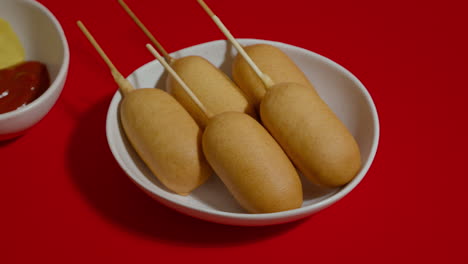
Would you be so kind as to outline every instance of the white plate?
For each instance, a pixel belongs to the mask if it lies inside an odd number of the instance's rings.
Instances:
[[[304,202],[301,208],[283,212],[264,214],[249,214],[244,211],[231,196],[218,177],[214,175],[205,183],[188,196],[182,196],[172,193],[162,186],[140,159],[127,140],[120,126],[117,111],[121,96],[119,92],[114,95],[108,111],[106,129],[109,146],[115,158],[121,167],[136,184],[152,197],[169,207],[197,218],[224,224],[257,226],[276,224],[293,221],[305,217],[333,204],[351,191],[363,178],[371,165],[377,149],[379,134],[379,125],[377,113],[373,102],[367,90],[357,78],[341,66],[322,56],[307,50],[287,44],[277,42],[253,39],[238,39],[242,45],[249,45],[259,43],[265,43],[279,47],[294,60],[312,82],[322,97],[346,125],[355,137],[360,147],[363,163],[361,171],[350,183],[343,187],[335,189],[321,189],[303,179],[304,195]],[[170,54],[176,58],[192,55],[202,56],[221,69],[229,75],[232,60],[238,52],[225,40],[219,40],[193,46]],[[155,60],[144,65],[131,74],[128,78],[136,88],[155,87],[164,89],[165,78],[163,67]]]

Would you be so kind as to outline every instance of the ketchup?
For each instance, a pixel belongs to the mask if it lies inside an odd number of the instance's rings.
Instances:
[[[15,110],[33,101],[43,94],[50,85],[50,81],[48,71],[45,65],[36,61],[28,61],[0,70],[0,114]]]

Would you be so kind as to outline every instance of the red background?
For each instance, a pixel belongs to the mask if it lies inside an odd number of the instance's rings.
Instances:
[[[339,0],[321,1],[291,0],[281,2],[265,0],[206,0],[236,37],[266,39],[284,42],[308,49],[328,57],[350,70],[366,85],[377,107],[381,123],[381,138],[376,158],[368,174],[353,192],[330,208],[298,222],[270,227],[232,227],[205,222],[178,213],[159,204],[137,188],[119,167],[108,148],[105,133],[106,112],[116,87],[106,67],[74,23],[81,18],[123,74],[127,75],[154,57],[143,47],[148,41],[114,0],[85,0],[77,1],[39,0],[52,11],[63,25],[70,45],[71,61],[67,83],[59,100],[47,116],[24,136],[0,144],[0,263],[73,263],[202,262],[243,263],[249,262],[372,263],[468,263],[467,134],[467,100],[468,52],[466,8],[462,1],[402,1]],[[223,37],[194,0],[165,1],[126,0],[169,52]]]

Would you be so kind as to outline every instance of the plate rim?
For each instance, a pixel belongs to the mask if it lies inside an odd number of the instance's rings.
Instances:
[[[367,173],[374,160],[378,148],[380,133],[380,125],[377,110],[370,94],[367,89],[357,77],[344,67],[330,59],[317,53],[304,48],[277,41],[249,38],[239,38],[238,41],[242,44],[247,45],[255,43],[263,43],[272,45],[281,48],[295,49],[308,54],[336,68],[352,80],[359,88],[371,110],[373,121],[374,136],[367,161],[353,180],[345,186],[338,188],[336,192],[330,196],[313,204],[290,210],[280,212],[255,214],[249,213],[239,213],[223,211],[207,208],[193,207],[176,200],[172,199],[163,193],[154,193],[146,188],[143,182],[139,179],[131,175],[131,172],[120,159],[117,149],[110,143],[111,133],[111,118],[115,113],[111,112],[121,100],[120,92],[116,91],[109,106],[106,118],[106,136],[109,147],[113,155],[119,166],[136,185],[149,195],[167,206],[185,214],[198,218],[209,221],[227,224],[233,224],[233,220],[242,221],[233,225],[261,225],[274,224],[297,220],[312,214],[329,206],[335,203],[344,197],[360,183]],[[177,53],[183,53],[190,49],[196,49],[201,46],[210,45],[217,45],[221,42],[228,42],[224,38],[212,41],[201,43],[172,52],[170,55],[177,57]],[[126,77],[129,80],[139,71],[148,67],[152,67],[152,64],[161,64],[156,60],[152,60],[139,67]],[[187,210],[192,212],[193,214],[186,213]],[[273,223],[265,223],[270,220]],[[230,219],[225,222],[224,218]],[[212,219],[217,218],[222,217],[223,219]]]

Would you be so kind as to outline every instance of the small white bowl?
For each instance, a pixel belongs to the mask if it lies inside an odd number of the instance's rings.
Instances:
[[[49,73],[51,86],[39,97],[25,106],[10,112],[0,114],[0,140],[14,137],[20,135],[41,120],[49,111],[55,103],[59,96],[63,88],[68,71],[69,63],[69,49],[65,34],[60,24],[53,14],[45,7],[38,2],[30,0],[0,0],[0,17],[9,23],[20,40],[25,50],[26,61],[34,60],[46,64]]]
[[[340,188],[332,189],[323,189],[316,186],[303,179],[304,195],[304,202],[301,208],[277,213],[259,214],[250,214],[245,212],[230,195],[218,177],[214,175],[205,183],[188,196],[180,196],[169,191],[160,184],[141,160],[128,142],[119,126],[118,106],[121,99],[119,91],[115,94],[108,110],[106,129],[109,146],[115,158],[122,168],[137,185],[152,197],[169,207],[188,215],[209,221],[226,224],[235,225],[256,226],[278,224],[300,219],[326,208],[345,196],[363,179],[373,160],[376,152],[379,138],[379,123],[376,109],[369,93],[360,81],[348,71],[336,63],[316,53],[294,46],[277,42],[253,39],[238,39],[242,45],[250,45],[258,43],[264,43],[277,46],[290,56],[305,73],[314,85],[321,96],[347,126],[358,142],[361,152],[363,164],[359,174],[348,184]],[[233,47],[224,40],[219,40],[190,47],[170,54],[176,58],[191,55],[203,56],[229,75],[232,60],[237,53]],[[136,88],[153,87],[162,87],[164,81],[160,79],[164,71],[162,66],[156,60],[144,65],[131,74],[128,78]]]

